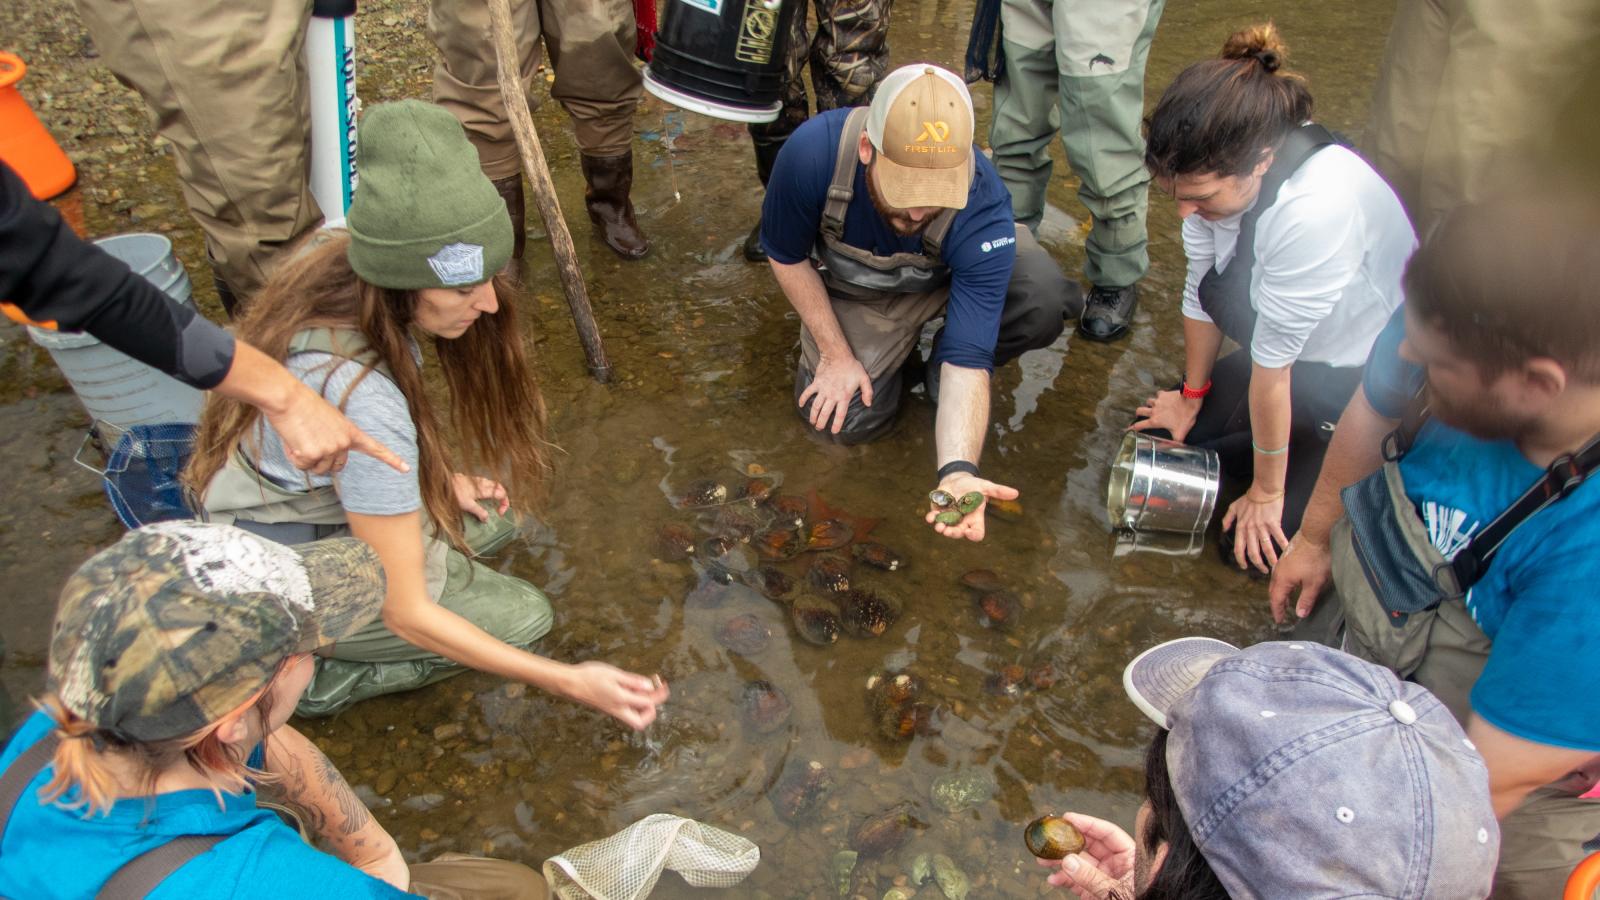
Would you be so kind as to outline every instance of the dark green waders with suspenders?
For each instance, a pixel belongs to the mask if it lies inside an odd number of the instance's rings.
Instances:
[[[230,835],[187,835],[174,838],[135,857],[116,870],[96,895],[99,900],[132,900],[145,897],[180,867],[226,839]],[[51,763],[60,739],[51,731],[13,761],[0,778],[0,837],[4,834],[13,811],[34,778]]]

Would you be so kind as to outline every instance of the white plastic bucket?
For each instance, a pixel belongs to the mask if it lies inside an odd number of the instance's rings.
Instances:
[[[106,345],[86,333],[60,332],[29,326],[30,339],[48,351],[92,419],[124,430],[135,424],[192,423],[198,420],[203,398],[201,392]],[[185,269],[173,254],[171,241],[158,234],[138,233],[111,237],[95,242],[105,251],[129,265],[132,270],[184,305],[191,301],[191,285]]]

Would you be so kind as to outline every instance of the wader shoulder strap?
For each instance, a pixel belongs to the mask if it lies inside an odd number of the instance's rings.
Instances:
[[[1396,428],[1383,437],[1381,448],[1384,459],[1389,462],[1397,462],[1410,450],[1422,428],[1431,417],[1431,408],[1427,401],[1425,384],[1419,388],[1408,403]]]
[[[97,894],[99,900],[140,900],[148,895],[167,877],[183,865],[223,841],[227,835],[186,835],[174,838],[130,860],[113,873]],[[19,756],[0,776],[0,835],[4,834],[12,814],[25,789],[53,759],[60,738],[52,730]]]
[[[1542,477],[1536,482],[1508,508],[1474,536],[1446,565],[1453,571],[1462,594],[1482,577],[1499,548],[1515,529],[1544,508],[1567,497],[1600,466],[1600,434],[1596,436],[1575,453],[1564,454],[1551,462]]]
[[[174,872],[187,863],[226,839],[228,835],[184,835],[172,839],[143,853],[124,864],[111,876],[96,895],[98,900],[142,900]]]
[[[4,833],[17,803],[32,780],[52,761],[59,739],[52,730],[27,750],[20,754],[0,776],[0,837]]]
[[[868,107],[858,107],[851,110],[845,120],[837,150],[834,170],[822,215],[821,227],[822,233],[842,241],[846,211],[853,196],[854,175],[859,161],[858,147],[860,135],[864,132],[869,111]]]
[[[853,188],[856,169],[859,164],[859,137],[865,130],[869,107],[855,107],[846,117],[837,151],[833,175],[828,189],[820,226],[823,234],[842,242],[846,212],[854,194]],[[958,210],[947,208],[935,216],[923,233],[922,240],[923,253],[935,262],[940,261],[943,242]]]
[[[1239,235],[1234,256],[1229,265],[1230,269],[1243,264],[1242,272],[1249,273],[1255,261],[1255,237],[1258,220],[1275,202],[1282,186],[1309,158],[1326,146],[1341,143],[1330,131],[1317,123],[1308,123],[1290,132],[1276,152],[1273,162],[1263,177],[1257,201],[1241,218]]]

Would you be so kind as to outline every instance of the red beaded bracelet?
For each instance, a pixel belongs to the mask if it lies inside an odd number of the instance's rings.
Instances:
[[[1193,389],[1189,387],[1186,381],[1182,384],[1181,391],[1182,396],[1187,399],[1201,399],[1208,395],[1212,387],[1212,380],[1208,380],[1200,389]]]

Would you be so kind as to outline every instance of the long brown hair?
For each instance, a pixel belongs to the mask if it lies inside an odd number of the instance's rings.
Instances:
[[[1264,149],[1276,148],[1290,131],[1312,117],[1313,99],[1303,77],[1283,68],[1288,52],[1274,25],[1265,22],[1230,35],[1219,58],[1198,62],[1184,69],[1166,89],[1145,123],[1147,168],[1158,178],[1215,173],[1222,176],[1242,176],[1255,169]]]
[[[347,262],[348,236],[340,232],[323,235],[284,266],[250,304],[236,327],[237,337],[281,362],[295,333],[314,327],[354,328],[389,371],[407,403],[417,433],[419,490],[430,520],[459,548],[465,549],[461,515],[450,480],[454,472],[410,342],[418,294],[378,287],[358,277]],[[433,340],[447,390],[455,448],[464,455],[462,471],[490,474],[504,483],[514,502],[526,508],[539,503],[548,469],[545,406],[528,361],[517,323],[514,293],[501,275],[492,279],[499,310],[479,317],[460,338]],[[199,423],[194,455],[184,475],[187,485],[200,496],[232,453],[252,436],[261,413],[251,405],[212,394]],[[374,364],[368,364],[352,385],[369,374]]]

